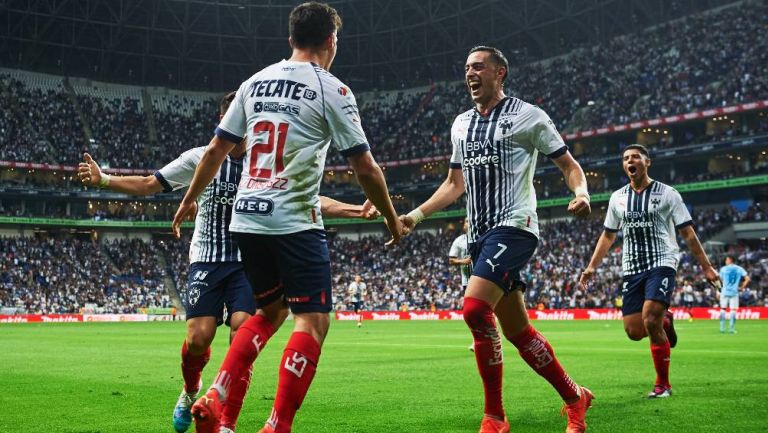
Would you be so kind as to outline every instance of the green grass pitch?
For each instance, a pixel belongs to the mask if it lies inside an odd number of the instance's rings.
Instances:
[[[171,413],[180,389],[179,353],[185,325],[177,323],[57,324],[0,324],[0,386],[0,432],[108,433],[172,432]],[[768,432],[768,322],[738,322],[738,335],[720,335],[717,321],[678,322],[679,344],[672,354],[672,382],[675,395],[667,400],[648,400],[643,397],[652,387],[654,376],[647,340],[632,343],[625,337],[620,321],[600,322],[535,322],[552,343],[563,365],[578,382],[591,388],[597,398],[588,416],[589,432],[739,432]],[[367,322],[360,330],[351,322],[333,322],[314,383],[294,424],[295,433],[407,432],[477,432],[482,411],[482,390],[473,355],[466,349],[471,339],[463,322]],[[549,385],[526,366],[511,345],[505,341],[504,396],[513,432],[564,432],[565,419],[560,417],[561,402]],[[256,362],[252,383],[237,431],[256,432],[269,415],[276,384],[278,360],[293,323],[287,321]],[[214,377],[227,346],[226,328],[220,328],[210,363],[203,374],[207,385]]]

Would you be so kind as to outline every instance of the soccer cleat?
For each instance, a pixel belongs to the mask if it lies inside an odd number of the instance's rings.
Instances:
[[[265,426],[257,433],[275,433],[275,431],[269,424],[265,424]]]
[[[650,399],[659,398],[667,398],[672,395],[672,391],[671,387],[665,387],[660,385],[656,385],[653,390],[646,396]]]
[[[560,415],[567,414],[568,421],[566,429],[566,433],[582,433],[586,431],[587,425],[585,420],[586,412],[591,407],[594,396],[589,389],[582,386],[579,400],[573,403],[564,405]]]
[[[190,410],[194,402],[197,397],[198,391],[193,393],[188,393],[183,389],[180,395],[173,412],[173,426],[176,432],[183,433],[187,431],[192,422],[192,418]],[[201,381],[198,386],[198,390],[199,390],[202,385]]]
[[[674,314],[670,311],[665,311],[665,320],[669,321],[669,326],[665,329],[671,348],[675,347],[677,343],[677,335],[674,326]]]
[[[226,427],[222,426],[221,425],[219,432],[217,433],[235,433],[234,430],[232,430]]]
[[[479,433],[510,433],[510,427],[506,417],[502,420],[486,415],[484,415],[481,424],[480,428]]]
[[[470,352],[474,352],[475,351],[474,347],[474,343],[473,343],[469,345],[468,349]]]
[[[209,389],[204,396],[200,398],[192,405],[191,412],[196,425],[195,433],[219,433],[219,429],[222,406],[220,402],[218,392],[214,389]]]
[[[737,334],[738,332],[734,329],[730,329],[728,332],[732,334]]]

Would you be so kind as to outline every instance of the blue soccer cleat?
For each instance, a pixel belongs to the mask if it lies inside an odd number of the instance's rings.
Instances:
[[[192,422],[191,408],[196,400],[198,392],[188,393],[183,389],[180,395],[173,412],[173,426],[176,432],[183,433],[188,430]],[[198,389],[203,385],[200,382]]]

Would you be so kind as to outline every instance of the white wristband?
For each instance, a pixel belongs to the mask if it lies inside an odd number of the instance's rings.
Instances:
[[[111,177],[110,175],[105,173],[101,173],[101,179],[98,186],[101,188],[104,188],[110,185]]]
[[[425,216],[421,210],[417,207],[406,215],[414,221],[414,225],[418,225],[420,222],[424,220]]]
[[[586,187],[580,186],[576,188],[575,187],[574,193],[576,197],[580,196],[585,198],[589,201],[590,200],[590,196]]]

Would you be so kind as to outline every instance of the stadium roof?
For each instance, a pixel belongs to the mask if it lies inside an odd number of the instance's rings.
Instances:
[[[9,67],[123,83],[221,91],[234,88],[244,79],[263,66],[290,55],[287,39],[287,18],[290,11],[299,1],[275,0],[252,1],[248,0],[209,1],[183,0],[7,0],[0,3],[0,64]],[[689,14],[734,2],[718,0],[339,0],[328,2],[338,9],[344,21],[338,53],[333,72],[356,89],[391,88],[424,84],[430,79],[451,79],[460,77],[463,61],[469,48],[480,43],[501,47],[513,63],[526,62],[564,53],[577,46],[592,45],[621,34],[632,32]]]

